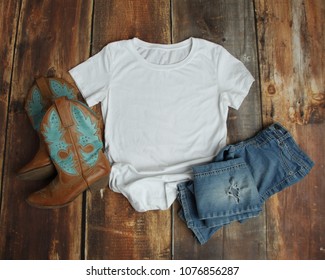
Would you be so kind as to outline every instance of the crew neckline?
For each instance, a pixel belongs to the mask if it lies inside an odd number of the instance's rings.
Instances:
[[[136,37],[130,40],[130,48],[132,52],[140,63],[148,67],[156,69],[170,69],[177,68],[187,63],[192,59],[195,47],[195,41],[193,37],[190,37],[178,43],[169,44],[165,44],[151,43],[144,41]],[[170,50],[183,48],[189,46],[190,46],[189,52],[184,59],[174,63],[168,64],[159,64],[153,63],[144,58],[138,51],[137,47],[157,49],[159,48],[161,49]]]

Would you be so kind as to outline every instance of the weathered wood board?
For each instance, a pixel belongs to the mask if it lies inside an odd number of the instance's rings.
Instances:
[[[49,76],[53,75],[69,79],[67,72],[76,62],[86,58],[89,53],[90,26],[92,11],[92,1],[86,1],[72,0],[63,2],[53,1],[42,1],[42,6],[38,0],[23,0],[21,3],[19,19],[15,17],[18,24],[18,30],[13,67],[8,122],[8,129],[6,135],[6,153],[5,153],[0,224],[0,259],[81,259],[82,197],[79,198],[67,208],[56,210],[42,210],[28,206],[25,200],[30,193],[45,186],[46,182],[21,182],[15,176],[16,171],[31,159],[37,148],[38,144],[37,135],[33,130],[24,111],[24,101],[28,90],[32,85],[34,78],[42,75]]]
[[[86,239],[86,259],[171,259],[171,216],[170,211],[151,211],[144,213],[137,213],[130,205],[126,198],[107,189],[93,195],[87,194]],[[109,42],[136,37],[152,42],[163,43],[170,43],[169,13],[170,9],[169,1],[161,1],[157,2],[148,0],[142,1],[116,1],[96,1],[94,9],[93,44],[92,54],[96,53]]]
[[[234,143],[252,136],[261,129],[261,116],[258,68],[254,10],[252,1],[173,1],[173,42],[180,41],[190,36],[202,38],[215,42],[222,45],[245,64],[256,79],[246,99],[243,103],[239,111],[231,110],[228,119],[228,127],[229,143]],[[221,229],[203,246],[199,245],[192,235],[191,231],[185,227],[177,216],[177,207],[175,207],[175,259],[182,259],[264,259],[266,247],[264,213],[257,218],[252,219],[243,224],[234,223]]]
[[[0,59],[1,63],[0,70],[0,194],[1,192],[1,187],[2,175],[4,164],[3,159],[4,159],[7,123],[8,111],[8,107],[12,74],[14,48],[16,40],[17,26],[18,22],[20,5],[19,6],[19,1],[13,1],[7,1],[6,3],[3,1],[0,2],[0,18],[1,20],[0,37],[2,40],[2,46],[0,50]]]
[[[324,179],[324,148],[325,144],[324,137],[325,128],[324,119],[325,91],[325,57],[324,53],[325,39],[324,30],[325,2],[321,0],[313,1],[284,1],[256,0],[256,11],[262,95],[263,123],[267,124],[278,121],[287,127],[303,150],[314,160],[315,166],[309,175],[301,182],[287,189],[270,199],[267,205],[267,259],[325,259],[325,229],[324,225],[325,215],[324,200],[325,196]]]

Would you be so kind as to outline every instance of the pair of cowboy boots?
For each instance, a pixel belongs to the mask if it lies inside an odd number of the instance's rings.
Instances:
[[[30,205],[41,208],[56,208],[65,206],[71,202],[84,191],[89,188],[92,189],[104,187],[108,185],[110,166],[108,161],[102,151],[103,145],[101,138],[101,132],[99,128],[99,121],[95,113],[86,105],[76,100],[76,90],[64,80],[55,78],[41,78],[36,80],[36,84],[31,89],[27,97],[25,108],[34,128],[38,133],[40,137],[40,147],[33,160],[21,169],[17,174],[21,179],[30,180],[43,179],[58,172],[56,178],[46,187],[30,195],[26,200]]]

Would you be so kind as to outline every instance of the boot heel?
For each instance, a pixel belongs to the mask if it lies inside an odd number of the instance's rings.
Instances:
[[[109,180],[109,176],[110,175],[106,176],[98,180],[89,186],[90,191],[93,192],[98,191],[108,186]]]

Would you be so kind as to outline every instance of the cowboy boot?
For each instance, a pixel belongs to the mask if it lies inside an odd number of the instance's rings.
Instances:
[[[58,174],[54,180],[46,187],[30,195],[26,201],[31,205],[40,208],[57,208],[65,206],[71,202],[84,191],[89,188],[91,189],[104,187],[108,185],[110,166],[108,161],[102,151],[103,145],[100,134],[99,122],[95,114],[89,107],[78,101],[72,101],[63,97],[56,100],[46,113],[41,124],[40,131]]]
[[[46,78],[43,77],[36,79],[35,83],[28,92],[25,105],[25,109],[34,129],[39,133],[40,124],[45,113],[52,103],[52,99],[64,96],[66,96],[70,99],[76,99],[77,91],[74,87],[64,80],[59,78]],[[55,174],[55,168],[51,161],[44,144],[40,137],[39,149],[31,161],[19,170],[17,175],[20,180],[38,180],[43,179]]]

